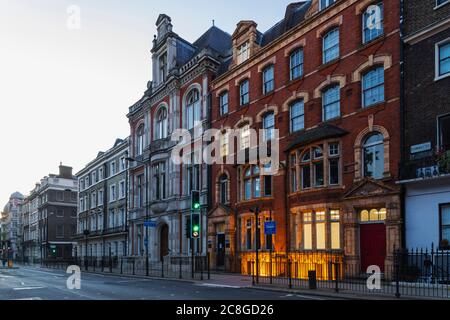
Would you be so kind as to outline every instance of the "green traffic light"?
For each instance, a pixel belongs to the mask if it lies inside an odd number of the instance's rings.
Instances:
[[[199,230],[199,226],[197,225],[193,227],[193,231],[196,232],[200,231]]]
[[[194,209],[199,209],[200,208],[200,204],[199,203],[195,203],[194,205]]]

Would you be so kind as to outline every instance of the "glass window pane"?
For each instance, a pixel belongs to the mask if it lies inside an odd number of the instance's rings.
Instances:
[[[319,162],[321,163],[316,163],[314,164],[315,178],[315,186],[323,186],[324,184],[324,177],[323,162]]]
[[[333,159],[329,160],[329,181],[330,185],[335,185],[339,184],[339,160],[337,159]]]
[[[362,212],[361,210],[361,215],[360,219],[362,222],[366,222],[369,221],[369,212],[367,210],[363,210]]]
[[[326,248],[325,225],[325,223],[317,223],[316,226],[316,247],[318,250],[322,250]]]
[[[312,225],[310,224],[305,224],[303,228],[304,228],[304,249],[307,250],[312,250]]]
[[[310,188],[311,186],[311,179],[310,166],[306,166],[302,167],[302,187],[303,189]]]
[[[383,208],[379,210],[379,219],[382,220],[386,220],[387,215],[387,211],[386,208]]]
[[[340,223],[338,222],[332,222],[331,225],[331,249],[332,249],[336,250],[341,248],[340,239]]]
[[[446,205],[441,207],[441,224],[444,225],[450,225],[450,205]]]
[[[373,209],[370,211],[370,215],[369,217],[370,221],[378,221],[379,219],[378,211],[377,209]]]

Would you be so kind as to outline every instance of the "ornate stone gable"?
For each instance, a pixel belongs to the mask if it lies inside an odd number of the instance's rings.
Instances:
[[[344,200],[357,198],[376,197],[393,194],[396,194],[400,192],[400,188],[395,186],[389,185],[383,182],[374,180],[369,178],[367,178],[353,185],[352,187],[343,197]]]

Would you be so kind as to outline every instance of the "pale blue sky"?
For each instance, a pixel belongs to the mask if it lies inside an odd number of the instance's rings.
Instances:
[[[0,0],[0,131],[2,156],[0,170],[0,201],[6,202],[10,194],[16,190],[27,194],[38,180],[49,173],[56,173],[60,162],[73,166],[75,173],[95,157],[98,151],[110,148],[117,137],[125,137],[130,133],[126,116],[129,107],[141,97],[151,74],[150,54],[151,42],[156,31],[155,23],[159,13],[165,13],[172,17],[175,33],[192,42],[211,26],[213,18],[217,26],[231,34],[239,20],[251,19],[257,22],[261,31],[266,30],[283,18],[285,8],[291,1],[279,0],[274,1],[260,0],[226,1],[136,0],[124,1],[90,0]],[[81,9],[81,30],[71,30],[67,29],[67,7],[75,5]]]

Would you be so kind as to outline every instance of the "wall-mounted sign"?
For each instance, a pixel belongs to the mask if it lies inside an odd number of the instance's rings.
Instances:
[[[428,143],[424,143],[411,146],[410,152],[412,153],[410,154],[414,154],[427,151],[430,151],[432,147],[431,144],[431,142],[426,142]]]

